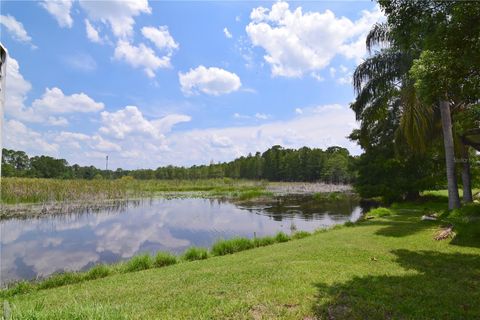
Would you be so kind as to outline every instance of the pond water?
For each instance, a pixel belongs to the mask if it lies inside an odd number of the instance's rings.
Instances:
[[[112,263],[130,258],[135,255],[144,252],[168,251],[179,254],[191,246],[200,246],[209,247],[217,240],[240,236],[248,237],[273,235],[279,231],[291,233],[292,229],[308,231],[356,220],[362,215],[362,209],[355,200],[343,200],[330,203],[314,201],[307,197],[281,197],[262,204],[240,205],[226,201],[196,198],[178,199],[158,199],[129,202],[115,209],[105,209],[95,213],[89,212],[24,219],[12,219],[0,221],[1,241],[1,268],[0,281],[1,285],[17,280],[41,278],[56,272],[84,270],[98,263]]]

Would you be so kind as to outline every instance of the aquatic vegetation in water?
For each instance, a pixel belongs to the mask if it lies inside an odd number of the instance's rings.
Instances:
[[[221,179],[185,180],[138,180],[131,178],[125,178],[113,180],[96,179],[92,180],[74,179],[51,179],[29,178],[2,178],[1,191],[1,202],[6,204],[25,203],[37,203],[54,202],[77,201],[91,202],[118,199],[127,199],[153,196],[159,193],[180,192],[204,192],[203,196],[215,196],[238,197],[242,199],[247,199],[270,195],[265,189],[267,183],[260,181]]]

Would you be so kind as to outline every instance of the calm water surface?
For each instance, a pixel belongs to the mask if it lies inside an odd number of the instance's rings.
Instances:
[[[12,219],[0,221],[1,235],[1,284],[23,279],[33,279],[47,276],[55,272],[84,270],[98,263],[111,263],[127,259],[141,252],[169,251],[178,254],[191,246],[201,246],[210,247],[217,239],[226,239],[236,236],[252,237],[257,236],[273,235],[279,231],[290,233],[292,229],[311,231],[320,228],[355,220],[361,216],[362,210],[356,201],[350,200],[338,201],[334,203],[321,203],[313,201],[307,197],[284,197],[259,205],[243,206],[224,201],[194,198],[190,199],[160,199],[132,202],[116,210],[108,209],[95,213],[83,212],[75,214],[26,219]]]

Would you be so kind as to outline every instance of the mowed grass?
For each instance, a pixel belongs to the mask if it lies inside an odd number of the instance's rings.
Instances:
[[[154,196],[160,193],[179,192],[203,192],[205,196],[222,196],[242,199],[243,200],[271,194],[265,191],[266,182],[228,179],[182,180],[136,180],[128,177],[114,180],[88,180],[72,179],[68,180],[56,179],[16,178],[1,178],[1,201],[6,204],[72,201],[86,201],[91,202],[95,201],[125,199]]]
[[[420,217],[428,207],[424,204],[416,205],[404,204],[393,209],[390,216],[378,217],[347,227],[340,227],[292,241],[265,246],[253,248],[239,252],[171,265],[165,268],[110,275],[103,278],[24,294],[20,293],[7,299],[13,319],[27,318],[42,319],[63,318],[92,319],[329,319],[480,319],[480,239],[434,241],[434,236],[445,223],[441,221],[421,221]],[[245,244],[231,243],[222,247],[245,247]],[[443,208],[447,205],[443,203],[437,206]],[[478,227],[478,221],[470,220]]]

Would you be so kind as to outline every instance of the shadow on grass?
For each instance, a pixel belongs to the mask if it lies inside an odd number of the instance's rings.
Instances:
[[[455,225],[455,229],[456,235],[449,244],[453,245],[480,248],[480,220],[475,220],[465,224],[459,224]]]
[[[480,319],[480,256],[467,254],[450,254],[427,251],[416,252],[407,250],[397,250],[392,252],[397,256],[397,263],[405,269],[414,272],[401,276],[378,276],[356,277],[346,283],[335,284],[330,286],[322,283],[315,284],[318,289],[317,302],[313,310],[317,318],[322,319]]]
[[[440,222],[436,221],[422,221],[419,215],[413,215],[409,214],[390,218],[388,222],[385,227],[375,232],[376,234],[384,236],[395,237],[402,237],[412,235],[427,229],[440,225]]]

